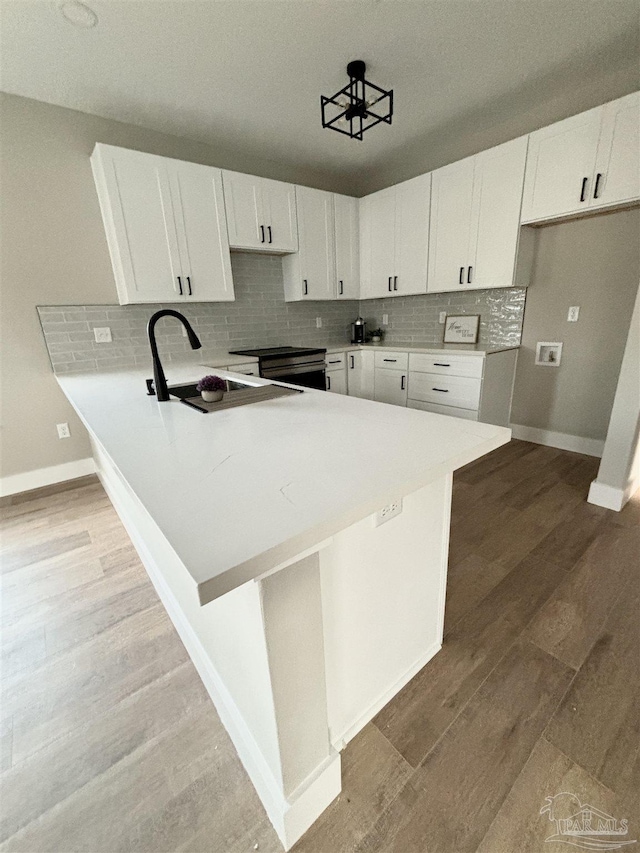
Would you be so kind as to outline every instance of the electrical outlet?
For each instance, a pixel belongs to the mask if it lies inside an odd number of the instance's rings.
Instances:
[[[320,317],[316,317],[316,328],[322,328],[322,318]]]
[[[394,501],[384,507],[375,514],[375,527],[379,526],[399,515],[402,511],[402,498]]]
[[[94,333],[95,341],[105,343],[112,342],[111,328],[107,327],[94,327]]]
[[[389,315],[387,314],[383,314],[382,317],[382,324],[383,326],[387,326],[389,323]]]
[[[56,425],[57,430],[59,439],[70,438],[70,431],[68,423],[61,423]]]
[[[569,308],[567,319],[568,322],[577,322],[579,318],[579,314],[580,310],[579,306],[573,306]]]
[[[445,324],[447,315],[447,312],[443,311],[439,313],[439,324]]]

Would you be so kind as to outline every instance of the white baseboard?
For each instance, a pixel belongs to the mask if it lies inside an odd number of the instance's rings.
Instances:
[[[137,509],[131,496],[106,465],[99,462],[97,467],[100,480],[125,527],[169,616],[179,635],[223,723],[275,829],[285,849],[288,851],[341,791],[341,757],[336,751],[289,797],[285,797],[281,787],[273,775],[240,711],[163,576],[136,522]]]
[[[638,489],[638,483],[634,482],[629,484],[626,489],[616,488],[601,482],[596,479],[591,484],[588,497],[588,502],[617,512],[621,511],[626,504]]]
[[[93,458],[86,458],[70,462],[0,478],[0,498],[63,482],[95,473],[95,464]]]
[[[441,642],[436,642],[409,668],[405,674],[374,701],[368,710],[338,735],[331,733],[332,746],[337,750],[341,751],[376,715],[435,655],[442,647]]]
[[[601,457],[604,449],[604,440],[594,439],[516,424],[510,424],[513,438],[596,457]]]

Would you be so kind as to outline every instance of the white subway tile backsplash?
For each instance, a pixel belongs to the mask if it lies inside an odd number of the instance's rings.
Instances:
[[[366,318],[370,329],[380,326],[383,312],[390,315],[384,342],[400,345],[434,344],[442,340],[442,327],[438,322],[438,313],[481,313],[480,342],[484,344],[519,344],[526,291],[515,289],[400,297],[379,300],[296,303],[285,303],[281,258],[234,252],[232,262],[236,300],[232,303],[195,303],[132,305],[43,306],[38,308],[45,338],[55,373],[62,373],[132,366],[151,366],[146,327],[149,317],[162,307],[173,307],[182,312],[193,325],[205,348],[219,350],[287,344],[314,345],[349,343],[351,321],[360,314]],[[159,348],[166,361],[182,360],[192,352],[178,322],[167,317],[156,325]],[[96,344],[92,331],[95,326],[111,328],[113,342]],[[316,316],[322,316],[322,328],[316,329]]]

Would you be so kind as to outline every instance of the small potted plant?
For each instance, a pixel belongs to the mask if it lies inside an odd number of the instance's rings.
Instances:
[[[371,343],[380,343],[384,335],[384,331],[379,328],[372,330],[371,335]]]
[[[217,376],[211,375],[207,375],[201,379],[197,385],[197,389],[205,402],[217,402],[222,400],[224,392],[227,387],[226,381]]]

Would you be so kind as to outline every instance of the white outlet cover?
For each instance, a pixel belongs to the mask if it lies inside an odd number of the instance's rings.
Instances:
[[[316,328],[321,328],[322,326],[322,318],[320,317],[316,317]]]
[[[579,318],[580,306],[573,306],[569,308],[567,319],[568,322],[578,322]]]
[[[399,498],[384,507],[377,512],[374,517],[375,521],[375,526],[377,527],[387,522],[402,513],[402,498]]]
[[[112,338],[111,331],[110,327],[94,327],[94,333],[95,341],[105,343],[112,342]]]
[[[56,425],[58,435],[59,439],[70,438],[70,431],[68,423],[61,423]]]
[[[447,311],[441,311],[443,312],[439,312],[439,324],[445,324],[447,315]]]

